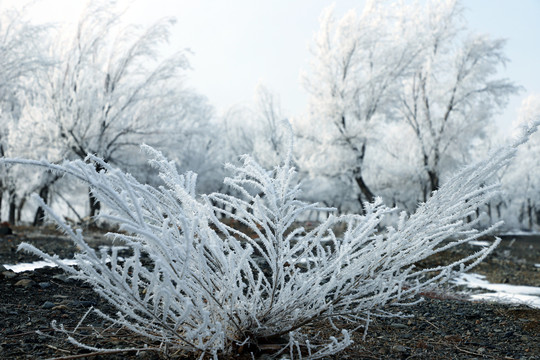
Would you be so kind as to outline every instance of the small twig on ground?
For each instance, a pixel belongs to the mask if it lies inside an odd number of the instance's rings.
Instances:
[[[33,330],[15,334],[7,335],[5,335],[6,337],[11,338],[29,335],[33,335],[37,333],[37,331],[42,332],[40,333],[52,332],[56,332],[57,330],[53,328],[46,328],[48,329]],[[79,330],[92,330],[95,328],[91,327],[80,327]],[[70,328],[66,328],[66,330],[70,331]]]
[[[59,348],[49,344],[46,345],[46,346],[56,351],[67,353],[71,353],[71,351],[62,349]]]
[[[426,322],[438,330],[440,330],[440,328],[428,320],[426,319],[421,319]]]
[[[36,334],[36,330],[32,330],[34,331],[29,331],[15,334],[5,335],[6,337],[11,338],[23,336]],[[53,332],[56,330],[52,328],[47,328],[49,329],[42,329],[38,331],[45,333],[46,332]]]

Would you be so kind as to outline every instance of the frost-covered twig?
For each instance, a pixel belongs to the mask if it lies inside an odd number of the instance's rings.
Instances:
[[[143,147],[166,185],[156,188],[141,184],[131,176],[111,167],[98,158],[89,156],[89,162],[73,161],[58,165],[25,160],[2,160],[3,163],[18,163],[44,166],[48,169],[73,176],[89,184],[93,193],[110,210],[100,216],[119,225],[120,231],[107,235],[126,243],[134,253],[121,262],[116,250],[97,252],[86,244],[81,231],[74,231],[41,202],[53,218],[82,250],[76,255],[77,267],[71,267],[25,243],[19,247],[55,262],[72,276],[90,283],[97,292],[117,309],[117,314],[106,314],[96,310],[99,315],[169,349],[179,349],[213,357],[233,352],[240,344],[254,351],[270,338],[283,346],[277,353],[287,353],[292,358],[319,358],[340,351],[352,342],[349,332],[338,328],[334,320],[365,321],[365,329],[373,316],[393,316],[385,305],[402,305],[417,301],[417,294],[436,283],[447,281],[455,271],[465,271],[483,259],[499,242],[455,262],[428,269],[416,269],[414,264],[431,255],[489,234],[498,224],[482,231],[475,229],[476,221],[466,222],[467,217],[497,193],[498,185],[490,182],[496,172],[510,161],[520,141],[514,145],[502,148],[486,160],[466,167],[452,178],[411,216],[402,214],[396,227],[381,230],[381,223],[385,216],[396,211],[384,205],[380,199],[365,205],[365,215],[331,216],[309,232],[295,225],[301,215],[319,207],[299,201],[300,189],[290,160],[291,150],[283,163],[271,171],[264,169],[250,156],[244,156],[242,166],[229,166],[234,175],[224,181],[242,197],[218,193],[196,196],[196,174],[179,174],[175,166],[154,149]],[[336,336],[325,340],[311,338],[305,327],[326,319],[337,331]],[[218,219],[219,214],[229,217],[248,228],[253,236]],[[340,237],[333,231],[336,226],[345,227],[345,233]],[[95,162],[104,170],[96,172]]]

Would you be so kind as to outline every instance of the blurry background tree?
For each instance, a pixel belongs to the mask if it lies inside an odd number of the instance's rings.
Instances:
[[[506,193],[502,215],[506,223],[516,228],[540,230],[540,135],[534,134],[529,141],[519,150],[515,160],[504,173],[502,179],[504,189]],[[514,124],[515,131],[519,133],[523,127],[532,122],[540,120],[540,94],[534,94],[529,96],[524,100],[520,109],[519,117]]]
[[[321,28],[315,40],[313,70],[306,78],[306,88],[311,95],[308,115],[296,121],[297,130],[306,145],[303,164],[312,173],[333,178],[339,177],[357,185],[356,192],[358,201],[372,200],[375,195],[382,195],[393,203],[408,207],[420,201],[424,201],[441,185],[441,178],[469,160],[476,144],[489,134],[494,114],[505,106],[508,97],[520,89],[509,80],[496,78],[497,72],[507,61],[503,51],[504,41],[483,36],[467,34],[460,3],[454,0],[388,6],[382,2],[369,2],[360,17],[353,10],[336,23],[331,8],[321,17]]]
[[[363,172],[367,146],[374,146],[372,132],[377,123],[389,116],[388,112],[391,108],[389,104],[400,78],[405,75],[419,50],[410,31],[412,27],[408,25],[413,19],[407,15],[406,8],[401,9],[386,6],[375,1],[370,1],[360,16],[353,9],[340,20],[336,22],[332,8],[327,9],[320,18],[320,29],[315,38],[312,50],[313,56],[311,72],[304,76],[305,89],[310,93],[309,110],[305,117],[296,122],[296,128],[307,144],[305,165],[319,167],[312,170],[325,176],[344,178],[352,184],[350,190],[355,194],[361,206],[363,201],[373,201],[375,195],[372,190],[372,186],[366,183]]]
[[[10,123],[8,140],[11,152],[20,157],[37,158],[55,163],[59,163],[68,156],[68,150],[57,141],[60,136],[58,129],[50,126],[43,119],[52,116],[43,108],[27,102],[21,110],[19,121]],[[18,199],[16,222],[20,221],[28,196],[36,192],[47,204],[55,191],[53,185],[63,177],[57,174],[39,169],[26,169],[22,167],[16,167],[8,170],[11,172],[10,177],[15,183],[14,189]],[[32,225],[41,225],[45,214],[42,208],[38,207],[35,211]],[[14,222],[13,215],[10,210],[10,223]],[[33,103],[41,103],[35,99]]]
[[[174,123],[177,118],[177,102],[181,98],[179,73],[188,67],[186,54],[181,52],[158,63],[158,46],[167,40],[172,20],[166,19],[143,30],[121,23],[121,10],[106,2],[89,2],[71,38],[65,39],[55,47],[55,55],[62,62],[49,74],[50,82],[49,95],[43,106],[52,108],[52,116],[48,118],[49,126],[59,128],[59,141],[75,156],[83,159],[89,154],[95,154],[120,167],[132,165],[133,147],[137,147],[143,142],[153,144],[166,134],[179,133]],[[90,194],[90,216],[94,216],[99,209],[99,202]]]
[[[366,155],[366,181],[373,185],[374,192],[388,203],[406,210],[413,211],[423,199],[419,196],[425,190],[425,172],[421,163],[421,152],[417,143],[412,129],[404,121],[382,122],[374,131],[374,137],[378,138],[377,147],[370,147]]]
[[[47,27],[30,23],[24,16],[26,8],[18,9],[3,9],[0,13],[0,144],[0,156],[19,156],[19,154],[11,148],[14,144],[9,142],[10,131],[18,123],[22,109],[26,103],[33,100],[39,94],[40,86],[34,79],[43,74],[51,64],[46,52],[47,34]],[[17,205],[21,200],[17,192],[18,178],[13,173],[17,170],[5,168],[0,172],[0,210],[5,209],[3,199],[6,194],[8,198],[7,207],[8,219],[11,223],[15,222]]]
[[[189,67],[186,50],[162,60],[158,50],[162,44],[167,42],[170,29],[174,22],[170,19],[164,19],[145,29],[122,23],[122,10],[110,2],[89,2],[74,31],[61,31],[67,38],[60,37],[52,49],[57,64],[45,75],[45,85],[42,96],[34,103],[32,112],[40,111],[43,126],[27,129],[26,136],[34,136],[49,131],[50,143],[60,147],[61,158],[84,158],[89,154],[95,154],[115,165],[133,172],[145,161],[138,156],[138,149],[141,143],[146,143],[160,149],[172,149],[185,140],[190,140],[178,150],[182,155],[175,157],[184,161],[190,154],[198,154],[197,146],[207,147],[207,139],[199,143],[195,143],[205,134],[212,111],[205,98],[186,88],[183,84],[183,74]],[[90,216],[94,216],[101,206],[90,193]],[[42,189],[48,188],[50,184],[44,183]],[[50,181],[54,181],[56,177],[49,177]]]
[[[508,96],[518,91],[518,87],[508,80],[495,78],[500,67],[505,65],[507,59],[503,53],[504,40],[492,39],[483,35],[464,34],[465,27],[462,15],[463,8],[456,0],[450,1],[431,1],[423,8],[416,12],[418,25],[416,38],[420,45],[421,51],[413,62],[408,76],[403,79],[398,99],[393,103],[396,107],[399,119],[403,119],[413,131],[421,157],[421,165],[426,174],[425,188],[423,192],[423,201],[439,188],[443,172],[455,171],[457,165],[463,165],[465,160],[470,161],[470,152],[476,140],[485,136],[488,128],[493,125],[493,115],[506,105]]]
[[[241,104],[233,106],[224,114],[223,121],[226,131],[227,146],[232,153],[232,155],[237,157],[244,154],[252,154],[259,163],[268,168],[276,166],[283,155],[287,150],[286,133],[282,123],[287,118],[283,113],[278,96],[260,82],[255,89],[254,100],[252,104]]]

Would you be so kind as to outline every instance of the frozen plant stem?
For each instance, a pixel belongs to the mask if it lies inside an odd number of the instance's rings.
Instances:
[[[316,209],[327,210],[298,200],[300,189],[291,163],[292,143],[283,164],[269,172],[249,156],[244,156],[242,166],[227,165],[234,175],[224,180],[239,196],[219,193],[197,196],[195,192],[196,174],[179,174],[175,166],[154,149],[143,146],[153,166],[158,170],[164,185],[157,188],[142,184],[96,157],[89,156],[86,161],[69,161],[60,165],[20,159],[2,159],[1,163],[35,165],[77,178],[90,186],[94,195],[107,209],[99,217],[119,225],[119,231],[106,235],[123,242],[133,249],[133,255],[120,262],[116,252],[97,252],[86,244],[80,231],[74,231],[41,202],[53,218],[82,250],[76,255],[77,267],[68,266],[28,244],[19,246],[56,263],[74,277],[87,282],[118,311],[114,316],[95,311],[105,318],[171,350],[182,349],[200,355],[217,356],[232,353],[240,343],[254,351],[266,340],[288,336],[278,353],[288,351],[292,357],[318,358],[338,352],[351,344],[350,334],[332,320],[365,321],[365,331],[370,318],[401,314],[388,312],[386,304],[402,305],[418,301],[417,294],[433,285],[447,281],[457,272],[465,271],[480,262],[499,242],[454,262],[429,269],[416,270],[414,264],[431,255],[489,234],[499,223],[481,231],[474,228],[477,223],[464,221],[498,192],[498,185],[491,182],[497,172],[511,161],[518,145],[524,142],[534,130],[534,125],[514,145],[501,148],[488,159],[468,166],[448,181],[411,215],[402,213],[396,226],[380,231],[380,225],[385,216],[396,211],[385,206],[380,199],[365,205],[365,215],[332,216],[309,232],[293,226],[302,214]],[[339,336],[323,340],[310,338],[303,327],[327,319]],[[255,239],[233,226],[219,220],[218,214],[224,215],[249,228]],[[341,225],[347,230],[339,238],[332,229]],[[103,170],[96,173],[96,162]]]

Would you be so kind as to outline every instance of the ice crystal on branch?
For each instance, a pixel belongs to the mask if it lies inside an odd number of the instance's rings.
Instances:
[[[39,165],[53,171],[76,177],[90,186],[94,196],[109,208],[100,217],[119,226],[119,231],[107,234],[132,248],[132,255],[124,259],[119,259],[117,251],[96,251],[87,245],[80,230],[74,231],[49,209],[52,217],[82,250],[76,256],[77,266],[71,267],[25,243],[20,247],[55,262],[74,277],[85,281],[117,309],[117,314],[106,314],[96,310],[99,315],[169,349],[181,349],[200,355],[217,356],[234,353],[239,346],[256,352],[267,341],[273,341],[275,353],[287,353],[292,358],[319,358],[340,351],[352,343],[349,332],[336,326],[348,321],[368,327],[370,317],[398,315],[388,312],[387,304],[400,305],[418,301],[417,294],[436,283],[447,281],[454,271],[464,271],[480,262],[499,242],[455,262],[428,269],[416,269],[414,264],[428,256],[488,234],[496,225],[483,231],[475,230],[476,223],[465,220],[498,191],[498,185],[490,182],[496,172],[511,160],[515,153],[517,145],[504,147],[488,159],[462,169],[412,215],[402,214],[395,228],[382,229],[382,222],[387,214],[397,211],[384,205],[380,199],[365,205],[365,215],[332,215],[310,231],[296,225],[301,215],[319,207],[299,201],[300,188],[291,161],[292,145],[284,162],[271,171],[264,169],[250,156],[244,156],[242,166],[228,165],[233,175],[224,181],[240,196],[217,193],[199,196],[195,192],[196,177],[194,173],[179,174],[173,162],[167,161],[158,151],[143,146],[165,184],[157,188],[139,183],[135,178],[112,167],[97,157],[89,156],[86,161],[70,161],[60,165],[24,160],[5,160],[1,162]],[[306,328],[326,320],[337,335],[328,339],[312,338]],[[218,215],[223,215],[235,221],[221,221]],[[339,227],[346,230],[339,236],[334,230]]]

